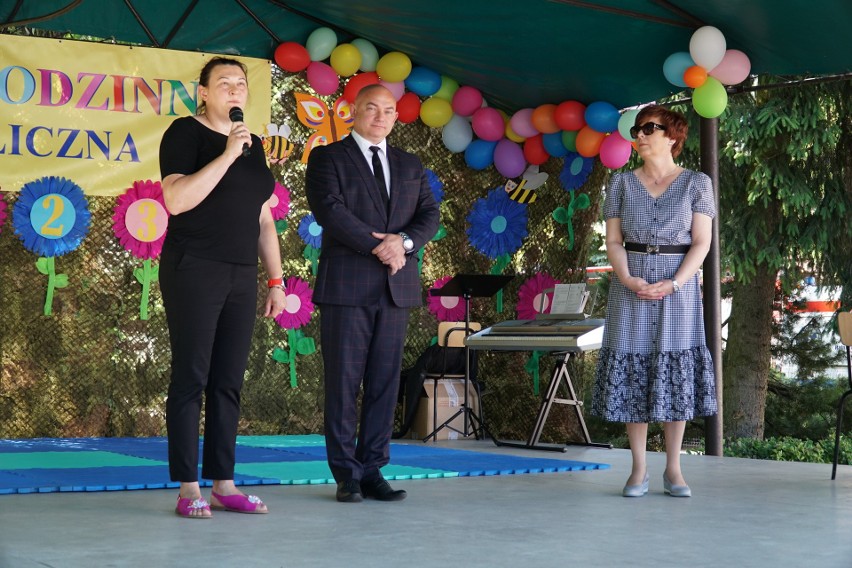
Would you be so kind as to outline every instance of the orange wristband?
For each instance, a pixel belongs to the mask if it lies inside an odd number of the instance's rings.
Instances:
[[[283,279],[281,278],[273,278],[268,280],[267,284],[269,289],[270,288],[283,286]]]

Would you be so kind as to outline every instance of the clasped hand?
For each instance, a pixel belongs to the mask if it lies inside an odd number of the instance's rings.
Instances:
[[[282,313],[286,306],[286,294],[283,289],[277,286],[275,286],[269,289],[264,309],[264,318],[276,317]]]
[[[665,296],[674,293],[674,288],[673,284],[670,279],[662,280],[656,283],[650,284],[641,277],[632,277],[624,284],[631,290],[636,293],[637,297],[644,300],[660,300]]]
[[[401,236],[397,234],[392,234],[372,232],[373,237],[383,241],[371,251],[380,261],[388,267],[391,275],[393,275],[405,266],[406,261],[404,249]]]

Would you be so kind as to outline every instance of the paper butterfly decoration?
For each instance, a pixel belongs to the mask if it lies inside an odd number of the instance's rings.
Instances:
[[[316,132],[310,136],[306,142],[301,161],[307,163],[310,152],[314,147],[331,143],[342,139],[348,135],[352,127],[354,120],[349,102],[341,97],[334,102],[330,113],[325,102],[317,97],[303,93],[294,93],[297,103],[297,117],[302,124]]]

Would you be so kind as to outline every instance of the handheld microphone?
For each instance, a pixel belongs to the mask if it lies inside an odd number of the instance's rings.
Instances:
[[[232,122],[244,122],[244,117],[242,109],[238,107],[232,107],[229,112],[229,117]],[[248,143],[243,143],[242,154],[245,158],[250,155],[250,148]]]

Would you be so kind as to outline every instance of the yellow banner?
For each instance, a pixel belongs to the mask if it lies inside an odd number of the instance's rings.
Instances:
[[[162,134],[176,117],[196,114],[198,73],[213,54],[3,35],[0,39],[0,190],[18,192],[25,183],[47,176],[58,176],[70,179],[90,195],[119,195],[138,180],[159,180],[159,145]],[[251,101],[245,112],[245,121],[253,132],[260,134],[270,121],[271,73],[269,60],[233,57],[247,66]]]

